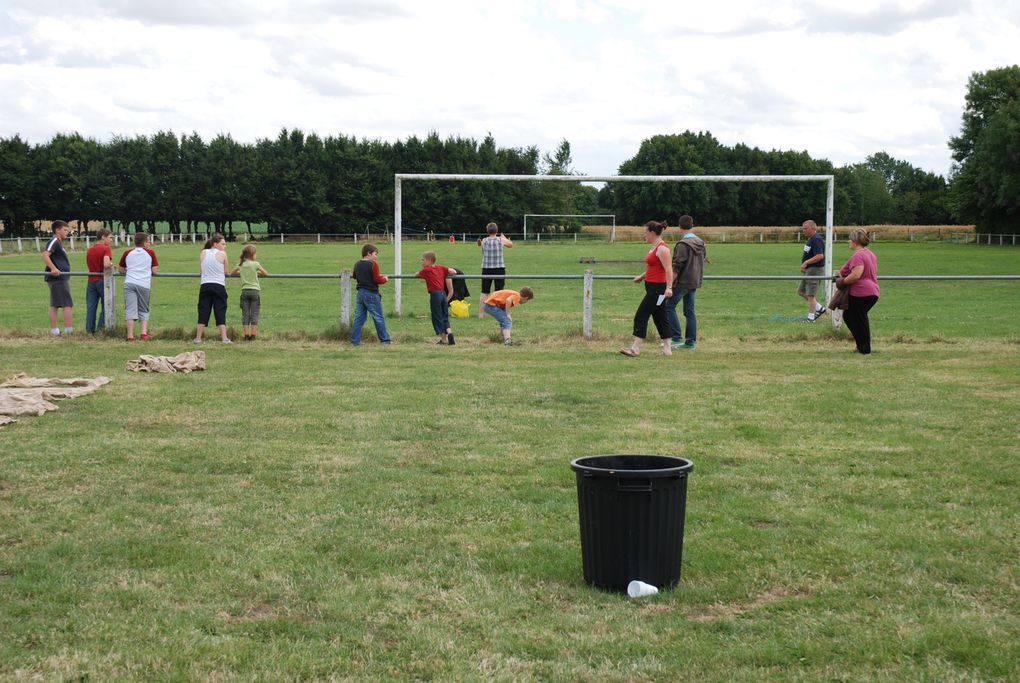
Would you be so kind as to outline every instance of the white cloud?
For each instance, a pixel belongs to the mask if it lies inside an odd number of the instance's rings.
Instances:
[[[39,142],[71,129],[100,138],[168,130],[213,135],[228,131],[241,140],[275,136],[281,127],[392,140],[430,132],[481,138],[491,132],[500,146],[553,148],[562,138],[571,141],[576,169],[593,174],[611,174],[651,135],[704,129],[726,143],[799,150],[838,163],[853,163],[882,150],[923,168],[944,174],[949,168],[948,138],[957,131],[969,74],[1015,63],[1014,46],[1020,38],[1020,6],[999,0],[868,0],[850,7],[840,0],[762,3],[738,0],[686,5],[670,0],[525,0],[509,3],[344,0],[254,1],[8,0],[0,14],[0,107],[2,130]]]

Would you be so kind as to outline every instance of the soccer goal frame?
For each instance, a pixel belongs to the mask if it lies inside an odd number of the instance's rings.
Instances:
[[[638,175],[616,176],[463,174],[431,174],[399,173],[394,175],[394,240],[395,254],[394,273],[402,276],[402,182],[407,181],[443,181],[466,182],[490,181],[503,182],[571,182],[575,183],[606,182],[779,182],[825,182],[827,187],[825,234],[825,254],[824,269],[826,301],[831,297],[834,286],[831,280],[832,272],[834,175],[704,175],[700,176],[680,175]],[[395,278],[394,311],[399,317],[402,311],[402,278]],[[833,328],[841,326],[841,316],[834,313],[831,316]]]
[[[529,218],[612,218],[611,242],[615,242],[616,224],[616,214],[536,214],[526,213],[523,217],[523,240],[527,242],[527,224]]]

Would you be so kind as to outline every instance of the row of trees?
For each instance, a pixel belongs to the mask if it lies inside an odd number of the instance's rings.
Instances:
[[[157,221],[169,223],[171,231],[211,229],[231,234],[234,223],[266,223],[270,232],[377,232],[392,226],[394,173],[571,174],[571,149],[566,139],[551,153],[541,154],[536,147],[499,149],[490,135],[480,142],[467,138],[430,136],[390,142],[342,136],[324,138],[285,128],[277,137],[246,144],[222,134],[207,142],[199,136],[160,132],[151,136],[115,137],[105,144],[76,134],[59,134],[46,144],[30,145],[18,136],[0,139],[0,218],[8,236],[32,232],[38,219],[96,220],[152,229]],[[949,181],[879,151],[860,163],[838,167],[807,153],[723,145],[708,132],[657,135],[642,142],[636,155],[619,166],[620,175],[835,175],[835,221],[840,224],[943,224],[974,221],[982,232],[1020,231],[1020,67],[1013,66],[971,76],[961,134],[949,141],[956,163]],[[479,231],[491,219],[512,230],[519,226],[524,213],[567,214],[615,213],[619,223],[641,223],[648,219],[692,213],[701,225],[795,225],[807,217],[824,217],[826,187],[820,183],[615,183],[597,189],[572,183],[427,182],[403,183],[403,224],[408,230]],[[536,230],[555,228],[552,222],[533,224]]]
[[[207,142],[196,134],[179,136],[167,131],[150,136],[116,137],[106,144],[77,134],[59,134],[46,144],[32,146],[17,136],[0,139],[0,217],[9,236],[29,233],[38,219],[102,221],[128,227],[154,229],[156,222],[167,222],[172,232],[209,229],[232,234],[234,221],[242,224],[265,223],[271,233],[345,233],[379,231],[392,225],[394,173],[562,174],[570,171],[570,145],[564,140],[554,152],[542,155],[536,147],[499,149],[490,135],[480,143],[468,138],[415,137],[393,143],[342,136],[322,138],[296,130],[283,130],[275,139],[262,139],[253,144],[240,143],[223,134]],[[525,213],[571,213],[582,195],[594,196],[595,191],[571,183],[535,184],[420,182],[404,184],[403,223],[421,230],[482,229],[489,220],[511,225]]]
[[[883,152],[871,155],[862,163],[834,168],[830,161],[812,159],[806,152],[766,151],[740,144],[730,147],[720,144],[711,134],[687,132],[679,135],[659,135],[644,141],[636,155],[619,167],[623,175],[835,175],[834,220],[839,224],[946,224],[952,221],[946,202],[946,182],[941,176],[918,169]],[[613,207],[623,223],[635,223],[651,215],[672,216],[690,212],[704,225],[797,225],[807,217],[824,218],[827,188],[822,182],[763,183],[734,182],[730,183],[630,183],[607,186],[600,194],[600,204]]]

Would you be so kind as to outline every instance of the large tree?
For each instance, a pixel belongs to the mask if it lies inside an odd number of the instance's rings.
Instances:
[[[961,220],[974,222],[979,232],[1020,232],[1020,66],[1014,65],[971,75],[969,79],[960,135],[952,138],[949,143],[955,163],[951,179],[949,198],[953,213]]]

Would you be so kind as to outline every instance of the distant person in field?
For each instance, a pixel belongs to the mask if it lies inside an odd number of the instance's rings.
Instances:
[[[534,298],[533,290],[529,287],[525,286],[518,291],[502,289],[490,294],[483,305],[485,311],[499,322],[504,346],[514,346],[511,336],[512,326],[511,309],[516,306],[523,305]]]
[[[456,274],[456,270],[446,266],[436,264],[437,254],[431,250],[422,254],[421,262],[422,268],[415,276],[424,280],[429,295],[431,318],[434,330],[439,337],[438,344],[444,344],[454,345],[455,341],[449,321],[449,302],[453,296],[453,285],[450,276]]]
[[[51,228],[53,236],[42,253],[42,259],[47,267],[44,279],[48,285],[50,293],[49,314],[50,330],[52,335],[60,335],[61,331],[58,325],[58,309],[62,309],[63,326],[63,334],[68,335],[73,334],[73,302],[70,286],[70,266],[68,254],[61,243],[69,236],[70,228],[66,221],[58,220],[52,223]]]
[[[645,294],[634,316],[632,344],[620,350],[621,354],[636,358],[640,352],[640,347],[647,334],[648,318],[652,318],[662,343],[660,354],[668,356],[672,355],[670,340],[670,328],[664,303],[673,295],[672,283],[674,278],[673,273],[671,253],[661,236],[667,226],[666,222],[650,221],[645,224],[644,238],[647,243],[653,245],[645,257],[646,271],[632,280],[636,283],[644,282]]]
[[[805,276],[822,276],[824,271],[825,243],[822,237],[818,234],[817,225],[814,220],[807,220],[801,225],[807,240],[803,249],[800,270]],[[807,303],[807,322],[814,322],[828,310],[816,300],[816,296],[820,280],[801,280],[797,292]]]
[[[238,266],[229,274],[240,275],[242,284],[240,295],[240,306],[244,331],[244,341],[256,341],[260,312],[260,296],[261,288],[258,275],[267,276],[269,275],[259,262],[255,260],[257,250],[255,246],[250,244],[243,247]]]
[[[871,239],[864,228],[856,228],[849,234],[849,243],[852,254],[850,258],[840,269],[836,282],[837,287],[842,288],[849,286],[848,308],[843,312],[843,319],[855,340],[857,352],[864,355],[871,354],[871,335],[868,314],[879,298],[880,288],[877,279],[877,258],[873,252],[867,248]]]
[[[228,296],[225,284],[225,278],[228,271],[228,261],[226,251],[226,242],[223,235],[216,233],[206,241],[199,258],[201,279],[198,306],[198,322],[196,330],[195,344],[203,341],[204,332],[210,318],[210,313],[214,314],[221,341],[224,345],[232,343],[227,334],[226,315]]]
[[[151,250],[151,240],[146,232],[137,232],[134,237],[135,249],[125,251],[119,262],[119,270],[125,277],[123,289],[128,343],[135,341],[134,330],[136,321],[140,321],[140,340],[149,341],[151,337],[148,332],[151,286],[151,280],[158,270],[158,260],[155,253]]]
[[[87,282],[86,297],[87,306],[86,313],[86,332],[93,335],[97,330],[97,310],[98,312],[98,328],[105,328],[105,314],[104,279],[102,275],[90,275]],[[112,253],[111,246],[113,239],[111,230],[104,228],[97,232],[97,241],[86,251],[86,262],[89,273],[99,273],[103,272],[112,265]]]
[[[505,278],[484,276],[499,276],[507,274],[504,259],[504,248],[512,248],[514,243],[508,238],[501,234],[496,223],[491,222],[486,225],[487,236],[478,242],[483,254],[481,269],[482,275],[479,314],[479,318],[484,317],[484,305],[487,297],[495,284],[495,290],[502,290],[505,285]]]
[[[378,251],[375,245],[368,243],[362,247],[362,258],[353,266],[353,272],[357,285],[356,308],[351,333],[350,343],[358,347],[361,343],[361,332],[368,316],[371,316],[375,326],[376,334],[381,344],[386,345],[390,344],[391,338],[387,330],[383,313],[381,296],[379,286],[388,283],[388,278],[381,275],[377,260]]]
[[[684,215],[679,218],[681,238],[674,247],[672,258],[672,264],[674,276],[672,296],[668,298],[665,304],[671,335],[671,347],[690,350],[696,348],[697,338],[697,322],[695,308],[696,291],[702,286],[704,267],[707,253],[704,241],[693,232],[694,220],[690,215]],[[682,332],[676,309],[681,303],[686,325],[686,333]]]

